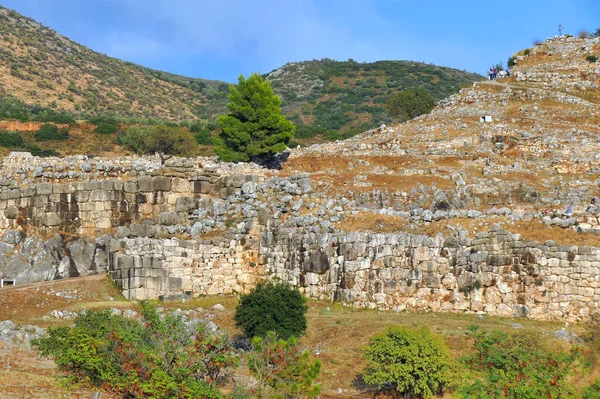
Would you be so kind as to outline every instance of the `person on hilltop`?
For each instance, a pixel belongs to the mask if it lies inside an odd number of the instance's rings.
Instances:
[[[567,216],[572,216],[573,214],[573,204],[571,201],[567,207],[565,214]]]
[[[498,68],[494,67],[493,72],[493,78],[496,79],[497,75],[497,69]]]
[[[493,78],[493,70],[491,67],[488,72],[489,81],[490,80],[494,79]]]

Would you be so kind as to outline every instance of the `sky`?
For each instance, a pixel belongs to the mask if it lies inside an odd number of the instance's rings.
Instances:
[[[558,24],[564,25],[563,33],[577,34],[582,28],[594,33],[600,26],[600,0],[497,0],[493,1],[451,0],[131,0],[0,0],[1,5],[15,10],[98,52],[153,68],[187,76],[235,82],[240,74],[248,75],[254,72],[267,73],[289,62],[326,58],[341,60],[353,59],[359,62],[371,62],[379,60],[407,60],[420,61],[485,74],[490,65],[506,60],[515,52],[531,46],[535,39],[541,40],[558,34]]]

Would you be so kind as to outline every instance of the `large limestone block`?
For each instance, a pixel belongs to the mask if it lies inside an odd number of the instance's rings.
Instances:
[[[329,260],[325,253],[321,249],[313,251],[304,266],[305,271],[318,274],[322,274],[328,271],[330,267]]]
[[[43,225],[47,227],[50,227],[59,226],[61,222],[59,215],[54,212],[47,212],[49,213],[45,213],[41,220]]]

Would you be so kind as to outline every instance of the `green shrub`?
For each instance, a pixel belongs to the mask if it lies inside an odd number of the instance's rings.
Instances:
[[[119,144],[133,151],[137,154],[142,155],[147,154],[149,149],[148,144],[149,137],[151,128],[147,127],[130,126],[125,132],[118,137],[118,144]]]
[[[26,145],[25,148],[26,151],[31,153],[33,156],[44,157],[57,157],[61,155],[56,151],[51,149],[43,149],[37,145],[32,143]]]
[[[46,123],[39,128],[34,134],[34,139],[37,141],[49,141],[53,140],[60,141],[67,140],[69,137],[68,129],[64,128],[60,129],[55,125]]]
[[[596,63],[598,61],[598,57],[594,55],[590,55],[586,57],[586,60],[591,63]]]
[[[8,148],[23,147],[23,141],[22,137],[19,132],[15,131],[4,131],[0,130],[0,146]]]
[[[480,330],[477,326],[469,326],[469,334],[474,338],[476,353],[472,356],[464,358],[463,361],[473,369],[483,371],[484,375],[465,387],[461,388],[461,393],[464,399],[503,398],[557,398],[570,397],[574,394],[572,387],[568,382],[569,378],[579,365],[579,355],[576,350],[569,354],[562,352],[554,352],[547,346],[546,341],[540,331],[524,329],[515,331],[508,334],[496,330],[489,332]]]
[[[308,309],[307,301],[299,291],[286,284],[281,283],[261,282],[249,293],[241,296],[239,305],[237,307],[235,317],[236,326],[242,330],[247,337],[265,337],[268,331],[273,331],[283,338],[298,337],[304,333],[307,327],[306,313]]]
[[[185,129],[177,127],[173,127],[162,125],[156,125],[148,132],[147,152],[152,153],[158,153],[161,159],[161,164],[164,164],[166,160],[174,156],[190,157],[196,155],[198,147],[196,142],[192,133]]]
[[[595,380],[592,385],[591,385],[587,387],[586,388],[583,393],[582,399],[596,399],[600,398],[600,380]]]
[[[195,133],[194,137],[197,143],[201,145],[211,145],[212,143],[211,131],[209,129],[205,128]]]
[[[118,127],[118,123],[115,121],[111,121],[105,120],[107,121],[99,121],[96,125],[96,127],[94,131],[97,133],[104,134],[113,134],[117,132],[119,128]]]
[[[526,56],[530,54],[531,50],[532,49],[527,48],[529,49],[525,49],[524,51],[524,55],[526,55]]]
[[[223,397],[217,388],[227,369],[238,364],[238,359],[225,337],[212,335],[206,329],[195,327],[191,332],[179,316],[167,315],[163,319],[149,304],[141,303],[143,322],[111,314],[110,310],[87,311],[77,316],[73,327],[49,327],[48,336],[32,341],[40,355],[53,358],[59,370],[59,380],[65,387],[94,390],[102,390],[119,397],[128,398],[152,397],[157,399],[178,398],[201,398],[214,399]]]
[[[417,329],[406,327],[395,326],[390,328],[386,331],[371,338],[369,346],[365,350],[365,356],[367,363],[363,376],[365,383],[377,385],[380,389],[391,388],[408,398],[432,397],[440,394],[454,385],[457,379],[457,364],[451,355],[449,350],[441,337],[433,334],[425,327]]]
[[[507,65],[510,69],[511,68],[516,65],[517,61],[516,63],[516,57],[513,56],[508,59]]]

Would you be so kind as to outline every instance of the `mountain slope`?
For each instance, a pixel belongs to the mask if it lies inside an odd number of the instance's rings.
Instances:
[[[380,61],[373,63],[358,63],[351,60],[343,62],[324,59],[323,60],[294,63],[290,63],[266,75],[276,92],[280,94],[283,100],[284,110],[297,122],[333,130],[340,130],[348,132],[361,132],[381,123],[391,120],[385,109],[385,105],[390,97],[399,90],[416,86],[421,86],[430,91],[436,99],[442,99],[456,92],[461,88],[483,79],[480,75],[454,69],[410,61]]]
[[[112,113],[122,117],[148,117],[180,121],[188,119],[212,119],[226,111],[228,85],[223,82],[190,78],[155,70],[97,53],[18,13],[0,6],[0,96],[10,96],[28,104],[80,113],[84,116]],[[265,75],[283,99],[284,110],[296,124],[343,132],[347,135],[361,132],[381,123],[391,121],[384,107],[390,96],[398,90],[416,85],[425,87],[438,99],[444,98],[466,85],[483,78],[479,75],[453,69],[407,61],[382,61],[369,64],[351,61],[343,62],[324,60],[288,64]]]
[[[179,120],[213,116],[223,111],[226,100],[226,85],[221,82],[188,78],[146,68],[97,53],[22,15],[0,6],[0,92],[11,95],[27,103],[73,111],[82,111],[91,114],[113,112],[121,116],[150,117]]]

